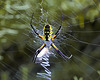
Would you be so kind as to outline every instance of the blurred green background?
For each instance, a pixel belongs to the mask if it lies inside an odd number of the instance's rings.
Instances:
[[[61,23],[61,14],[63,14],[63,23],[62,25],[63,27],[60,33],[60,34],[54,42],[56,45],[64,54],[71,53],[73,56],[67,63],[62,60],[58,55],[57,57],[59,58],[52,57],[50,61],[56,63],[51,63],[51,65],[50,69],[52,73],[51,79],[54,80],[100,80],[100,0],[48,0],[0,0],[0,80],[36,80],[40,80],[39,78],[36,78],[36,73],[42,71],[41,67],[39,65],[32,63],[32,57],[37,49],[41,46],[43,42],[35,35],[30,26],[30,22],[32,13],[34,12],[33,20],[33,24],[36,28],[40,34],[42,34],[42,30],[44,25],[47,23],[51,24],[55,33],[57,29],[58,29]],[[45,80],[46,79],[41,79],[41,80]]]

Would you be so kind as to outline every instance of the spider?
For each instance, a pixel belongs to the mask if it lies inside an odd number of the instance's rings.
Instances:
[[[33,13],[31,18],[31,22],[30,25],[35,33],[37,36],[38,34],[38,37],[42,39],[43,41],[44,39],[44,44],[38,49],[36,51],[35,55],[32,60],[34,63],[35,63],[37,56],[41,51],[44,47],[48,48],[48,49],[52,46],[57,52],[60,56],[62,58],[66,61],[68,61],[65,59],[69,59],[73,56],[71,54],[70,57],[66,56],[56,47],[52,41],[57,37],[60,32],[60,31],[62,27],[62,21],[61,19],[61,24],[59,28],[55,34],[54,34],[52,38],[52,34],[53,34],[52,28],[50,24],[46,24],[43,29],[43,36],[42,36],[38,33],[37,32],[32,24],[33,14],[35,13]],[[63,15],[62,18],[63,20]]]

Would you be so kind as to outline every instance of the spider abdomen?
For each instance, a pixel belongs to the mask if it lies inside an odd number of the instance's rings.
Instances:
[[[43,38],[47,41],[49,41],[52,37],[52,32],[53,34],[51,25],[45,25],[43,29]]]

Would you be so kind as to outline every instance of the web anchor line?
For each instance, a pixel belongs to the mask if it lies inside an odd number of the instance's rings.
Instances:
[[[36,77],[39,78],[44,78],[46,80],[51,80],[51,71],[46,67],[50,67],[49,58],[49,54],[48,53],[44,55],[42,59],[42,62],[39,64],[44,68],[44,72],[38,73],[37,73]]]

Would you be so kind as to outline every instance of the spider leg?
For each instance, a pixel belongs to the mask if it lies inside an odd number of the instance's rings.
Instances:
[[[44,43],[36,52],[34,55],[33,60],[32,58],[32,62],[34,62],[35,63],[37,56],[40,52],[46,45]]]
[[[61,24],[59,28],[55,34],[51,39],[52,41],[57,37],[60,32],[62,27],[63,16],[62,14],[61,20]]]
[[[34,62],[35,63],[37,56],[38,55],[40,51],[38,50],[37,50],[32,60],[32,62]]]
[[[32,24],[32,21],[34,13],[33,12],[31,19],[30,25],[34,31],[36,35],[38,35],[42,40],[43,38],[44,37],[37,33],[37,32]]]
[[[67,60],[65,59],[69,59],[73,56],[72,55],[69,57],[64,55],[54,44],[51,44],[51,45],[57,52],[66,62]]]

